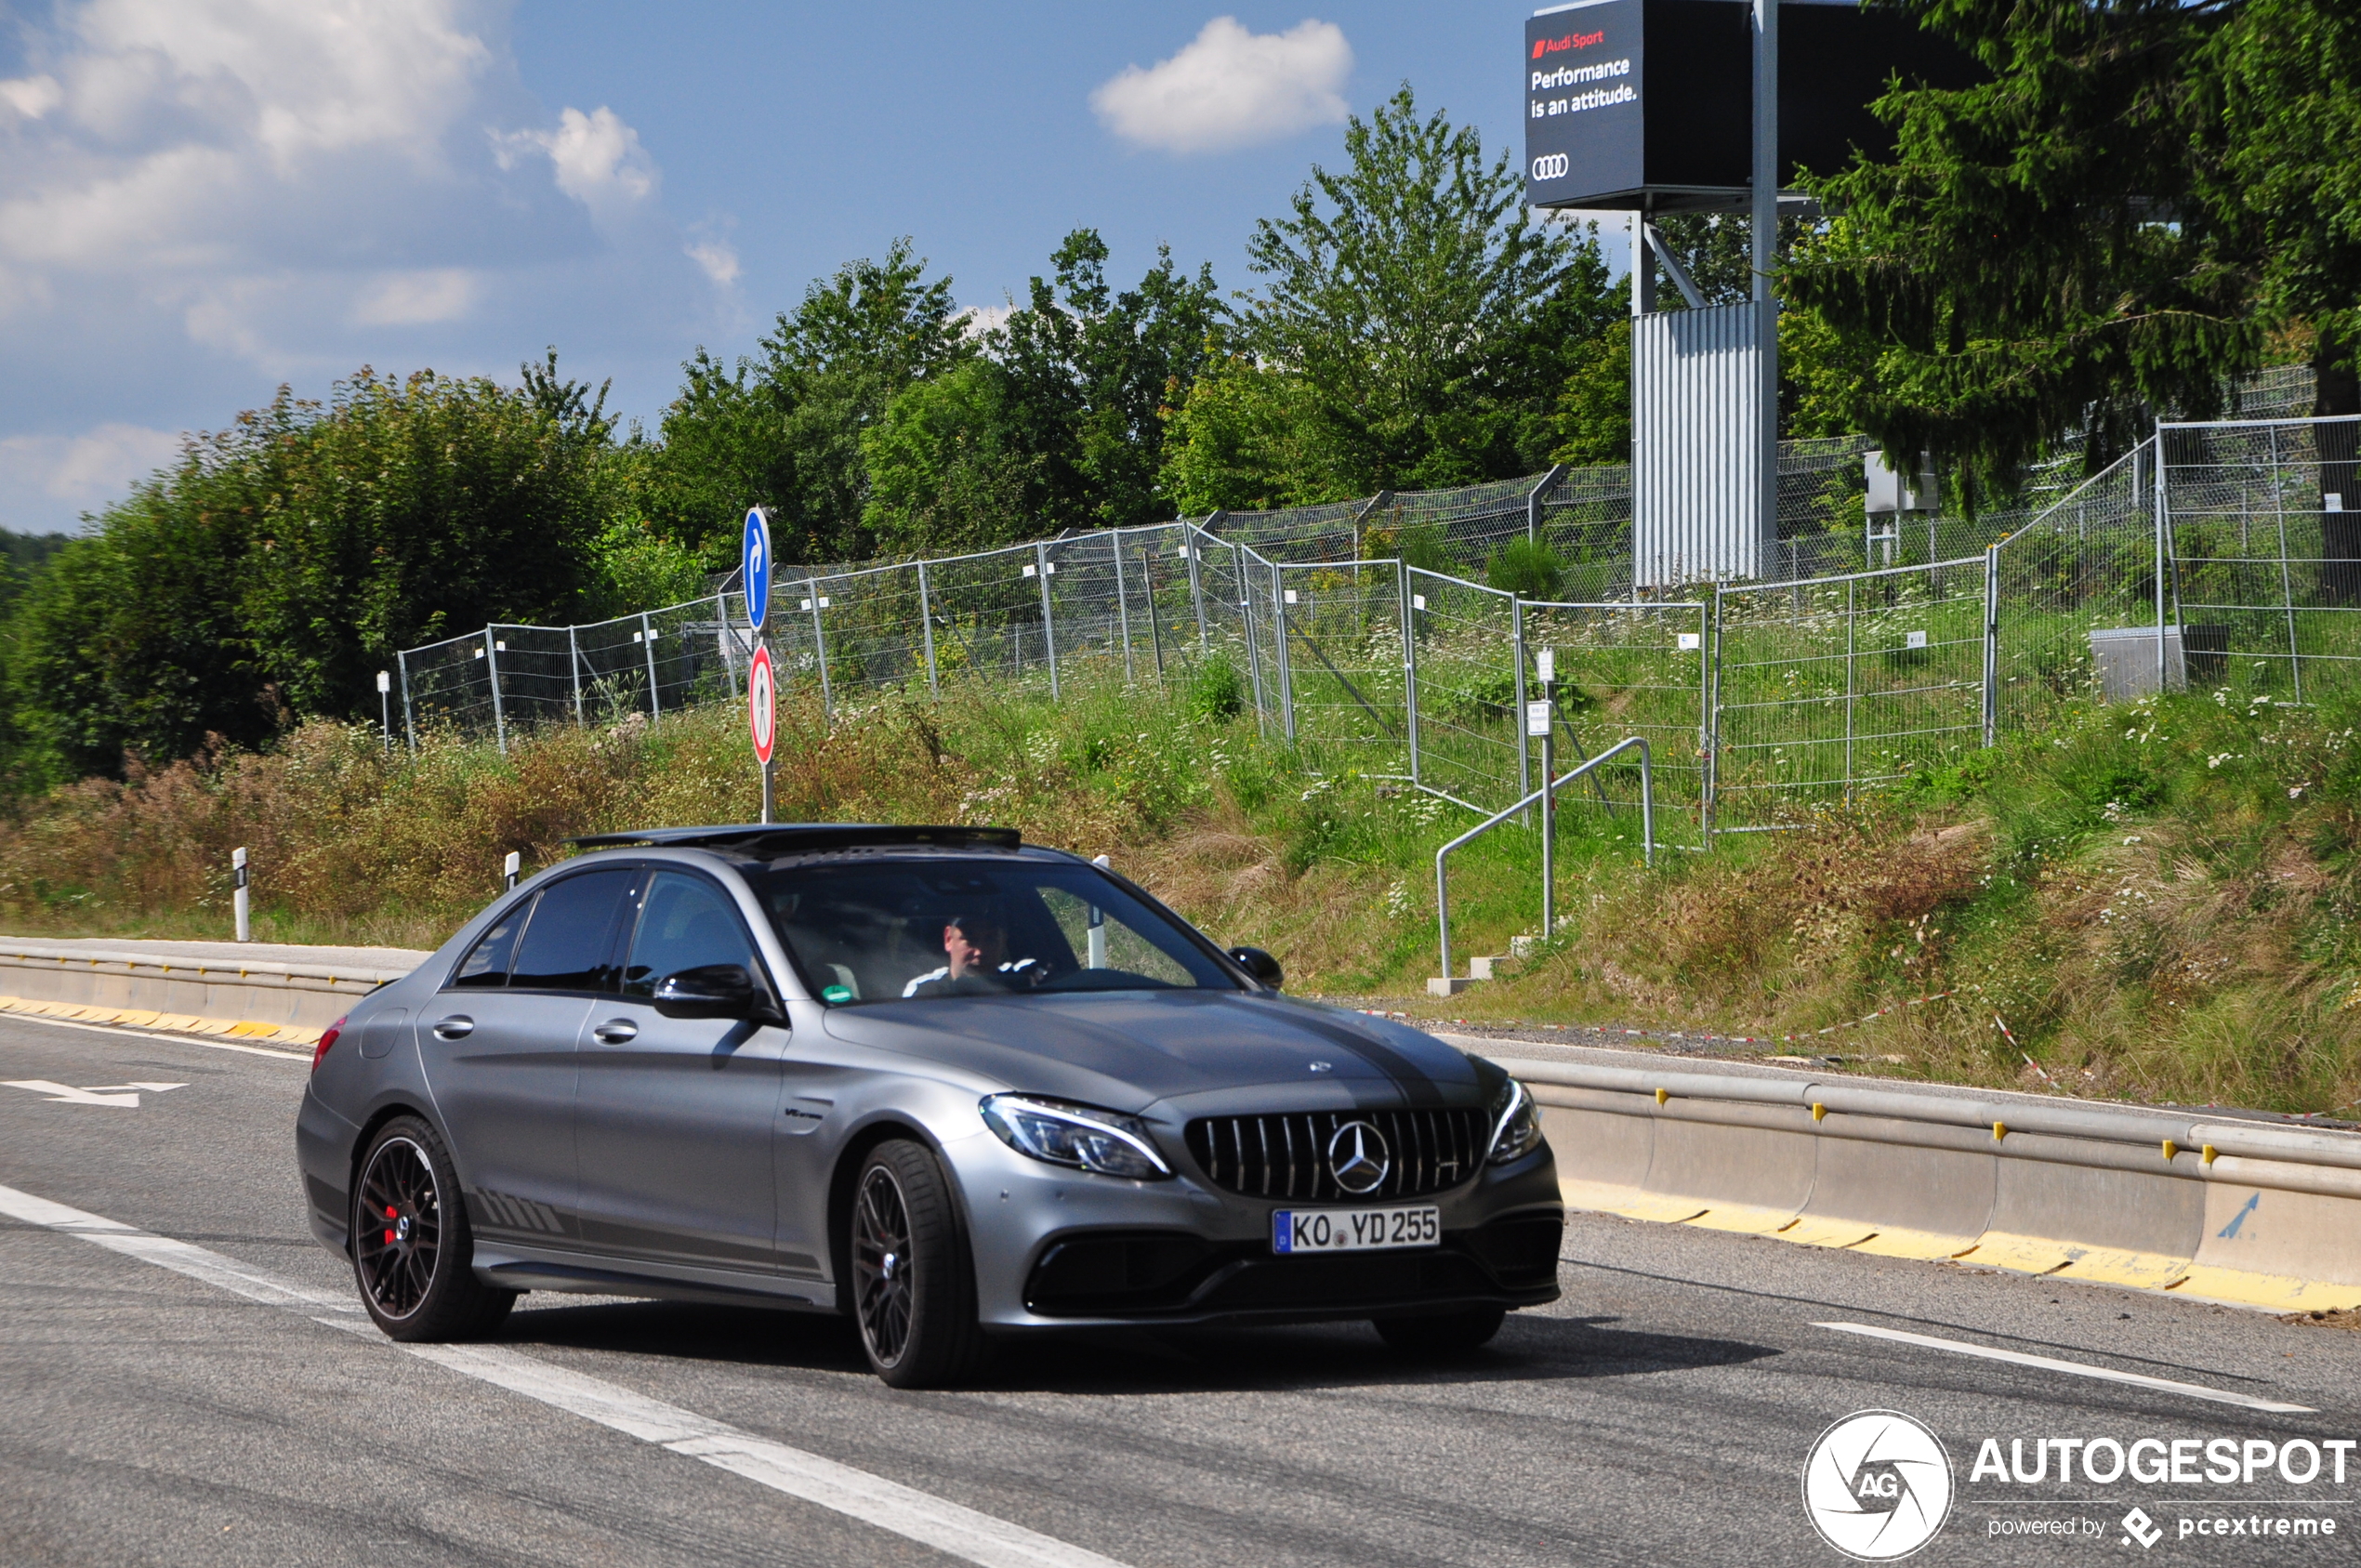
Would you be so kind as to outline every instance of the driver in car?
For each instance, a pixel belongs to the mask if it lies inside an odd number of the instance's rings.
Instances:
[[[996,919],[983,915],[953,915],[943,926],[943,940],[947,964],[910,981],[902,994],[904,998],[998,993],[1036,984],[1047,973],[1030,957],[1009,961],[1006,932]]]

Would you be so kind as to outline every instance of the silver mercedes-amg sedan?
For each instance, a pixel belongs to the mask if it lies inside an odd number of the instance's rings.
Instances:
[[[298,1118],[297,1148],[315,1234],[350,1260],[365,1307],[392,1337],[419,1341],[485,1334],[526,1289],[663,1298],[846,1314],[880,1377],[904,1388],[953,1382],[975,1368],[993,1337],[1080,1326],[1370,1319],[1391,1345],[1420,1353],[1471,1349],[1496,1333],[1509,1309],[1554,1300],[1563,1216],[1554,1166],[1532,1100],[1502,1069],[1400,1024],[1280,995],[1279,966],[1252,947],[1223,951],[1136,885],[1101,865],[988,828],[777,825],[664,830],[581,839],[582,852],[504,894],[413,974],[377,989],[323,1037]]]

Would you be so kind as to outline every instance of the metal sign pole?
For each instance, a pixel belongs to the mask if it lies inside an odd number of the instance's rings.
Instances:
[[[775,812],[774,774],[775,748],[775,677],[772,664],[768,655],[768,634],[758,634],[758,641],[764,653],[764,699],[773,704],[772,736],[772,755],[762,758],[759,762],[760,788],[759,820],[761,824],[768,825],[773,823]],[[749,693],[753,689],[753,680],[749,679]]]
[[[1777,303],[1771,287],[1776,257],[1780,162],[1778,152],[1778,0],[1753,0],[1753,114],[1751,178],[1751,262],[1757,360],[1757,534],[1763,557],[1774,553],[1778,531],[1778,369]]]

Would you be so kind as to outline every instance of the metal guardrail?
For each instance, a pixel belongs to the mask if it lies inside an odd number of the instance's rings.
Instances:
[[[1440,975],[1444,980],[1452,979],[1450,948],[1446,859],[1452,852],[1629,750],[1639,749],[1642,784],[1642,847],[1644,863],[1653,865],[1654,832],[1653,778],[1649,744],[1645,737],[1630,736],[1586,761],[1444,845],[1435,854],[1438,905]],[[1545,885],[1554,872],[1549,858],[1550,845],[1545,836]],[[1548,938],[1549,889],[1545,886],[1543,940]]]

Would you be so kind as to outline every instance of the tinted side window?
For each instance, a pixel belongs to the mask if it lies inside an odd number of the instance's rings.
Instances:
[[[450,983],[453,988],[494,988],[506,986],[517,939],[531,907],[530,900],[520,903],[481,937],[462,962]]]
[[[656,873],[647,888],[624,976],[625,994],[650,997],[660,979],[687,968],[726,964],[745,967],[751,975],[760,973],[754,952],[735,908],[719,889],[702,878],[679,873]]]
[[[620,869],[579,875],[552,884],[541,892],[519,946],[509,983],[515,988],[574,991],[613,991],[616,980],[611,959],[616,911],[633,874]]]

